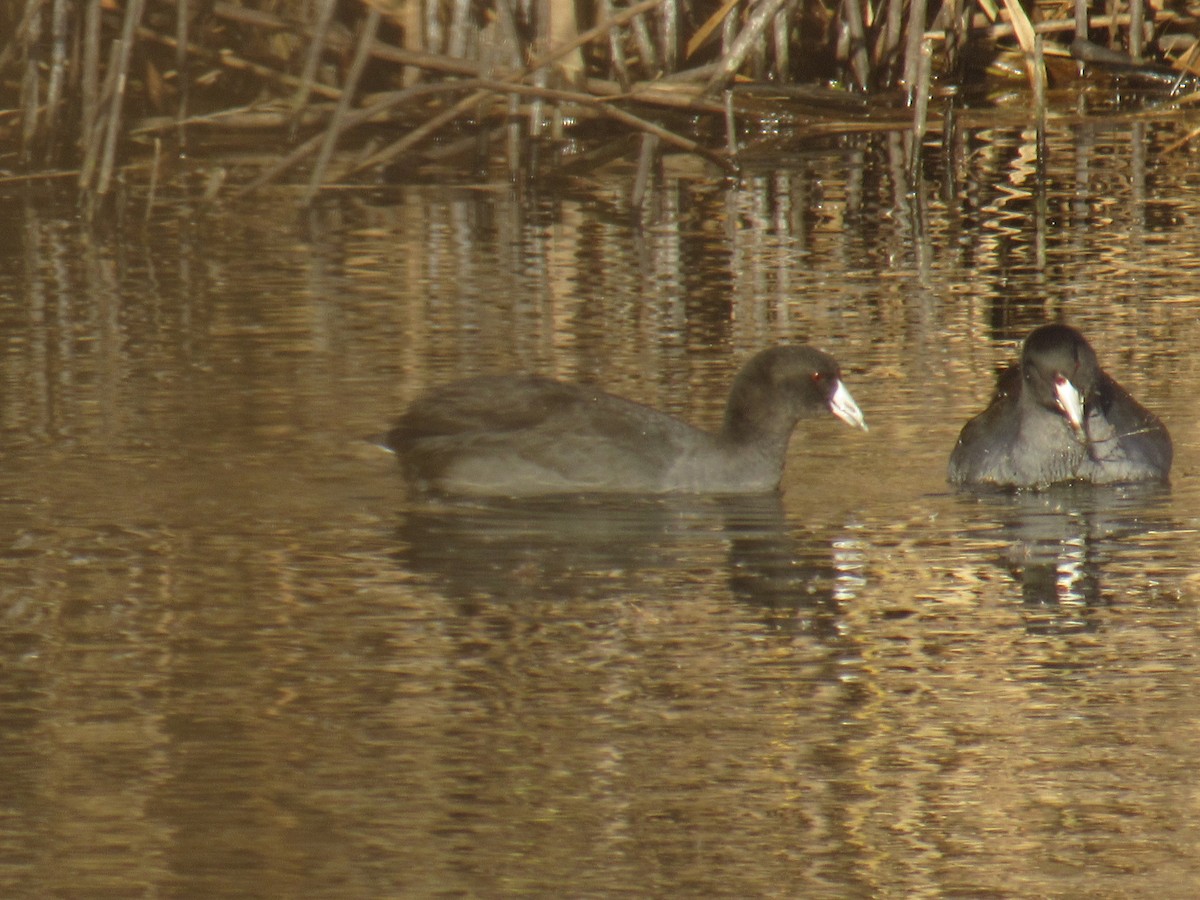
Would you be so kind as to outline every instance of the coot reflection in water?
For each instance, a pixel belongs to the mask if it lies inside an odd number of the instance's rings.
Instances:
[[[1166,480],[1172,463],[1172,443],[1165,426],[1100,367],[1095,352],[1080,332],[1066,325],[1054,324],[1036,328],[1025,340],[1019,362],[1000,374],[995,395],[987,408],[964,426],[950,459],[948,479],[955,484],[1012,488],[1040,488],[1063,482],[1110,484]]]
[[[707,589],[721,573],[734,598],[761,610],[764,621],[773,629],[833,635],[839,606],[861,584],[861,561],[835,546],[838,537],[805,532],[788,521],[776,494],[738,497],[554,497],[415,505],[399,513],[396,559],[406,571],[428,582],[457,605],[459,613],[472,616],[491,603],[603,599],[623,594],[645,598],[667,594],[684,601]]]
[[[1005,493],[993,492],[964,496],[963,502],[974,502],[978,507],[966,515],[974,526],[984,522],[1002,538],[1006,545],[995,563],[1019,584],[1027,612],[1026,628],[1034,633],[1057,633],[1092,630],[1097,627],[1096,612],[1115,601],[1105,568],[1112,559],[1128,560],[1137,550],[1134,541],[1153,532],[1170,533],[1180,526],[1167,517],[1170,490],[1160,483],[1149,483],[1117,486],[1061,485],[1039,492]]]
[[[664,413],[587,386],[533,376],[482,376],[444,386],[415,401],[385,438],[383,444],[397,454],[407,479],[421,491],[463,495],[520,496],[571,493],[757,493],[775,491],[779,486],[789,439],[799,419],[829,411],[852,426],[867,429],[863,416],[842,380],[838,364],[830,355],[806,346],[781,346],[759,352],[742,367],[732,383],[721,430],[709,434]]]

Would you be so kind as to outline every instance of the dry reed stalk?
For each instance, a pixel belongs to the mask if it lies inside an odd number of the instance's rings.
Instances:
[[[1045,67],[1044,60],[1044,36],[1034,35],[1033,70],[1041,74],[1040,78],[1035,78],[1033,86],[1036,136],[1036,161],[1039,175],[1044,175],[1047,155],[1046,120],[1047,116]]]
[[[633,209],[640,209],[643,204],[645,195],[652,177],[651,172],[653,166],[658,157],[659,138],[652,134],[643,134],[640,143],[638,166],[631,195],[631,205]]]
[[[1036,32],[1030,20],[1018,0],[1004,0],[1004,4],[1009,16],[1012,27],[1018,43],[1024,54],[1031,87],[1036,99],[1040,91],[1044,99],[1047,77],[1043,57],[1037,47],[1040,36]]]
[[[451,0],[450,6],[451,10],[450,25],[447,36],[446,55],[453,57],[465,57],[467,53],[469,37],[472,31],[470,24],[471,0]]]
[[[0,71],[4,70],[22,50],[28,51],[32,44],[29,34],[33,19],[40,14],[42,0],[27,0],[22,16],[9,41],[0,51]]]
[[[294,141],[302,112],[312,94],[321,54],[325,46],[330,24],[335,7],[335,0],[318,0],[317,20],[313,27],[299,85],[292,101],[294,116],[289,138]]]
[[[103,155],[101,159],[100,172],[95,185],[95,194],[102,197],[108,193],[115,161],[116,145],[119,134],[130,58],[134,42],[134,34],[144,10],[144,0],[130,0],[125,12],[120,40],[115,43],[120,48],[116,61],[117,73],[106,126]]]
[[[96,170],[104,144],[105,132],[109,119],[100,113],[111,101],[116,89],[118,62],[121,51],[119,38],[110,44],[108,59],[103,83],[97,96],[95,116],[91,124],[90,131],[81,135],[83,157],[79,175],[78,186],[81,192],[88,196],[93,191]]]
[[[46,95],[45,136],[45,151],[44,158],[47,163],[51,162],[56,144],[64,84],[66,77],[68,22],[68,6],[66,0],[52,0],[51,15],[51,60]]]
[[[907,164],[908,183],[911,190],[915,191],[920,182],[923,145],[928,126],[928,104],[931,93],[932,61],[932,41],[927,39],[921,42],[916,68],[912,95],[913,116]]]
[[[886,66],[891,70],[891,79],[896,78],[896,68],[894,58],[900,46],[903,29],[903,11],[904,5],[902,0],[886,0],[886,5],[883,29],[879,40],[876,45],[876,53],[873,59],[873,64],[877,71]]]
[[[83,145],[92,136],[98,115],[100,79],[101,0],[88,0],[85,12],[85,24],[80,79],[80,88],[82,96],[81,119],[79,142]],[[86,153],[86,147],[82,145],[81,149]]]
[[[848,42],[848,61],[858,87],[865,90],[870,82],[870,64],[867,54],[864,11],[859,0],[843,0],[843,13],[842,22]]]
[[[21,83],[21,106],[25,113],[22,123],[20,160],[23,165],[30,161],[40,117],[41,104],[39,93],[40,86],[39,59],[35,50],[41,34],[41,8],[39,4],[34,10],[28,21],[24,36],[26,47],[25,65]]]
[[[1142,60],[1145,32],[1144,26],[1145,22],[1143,0],[1129,0],[1130,20],[1128,43],[1128,53],[1137,61]]]
[[[394,109],[421,97],[444,93],[471,90],[476,86],[473,80],[438,84],[418,84],[390,94],[367,107],[346,114],[342,126],[346,130],[386,114]],[[264,186],[312,154],[318,151],[325,136],[322,132],[298,146],[263,172],[253,180],[236,191],[234,197],[242,197]]]
[[[300,79],[262,64],[253,62],[235,54],[226,52],[219,53],[195,44],[190,44],[185,48],[189,54],[231,70],[248,73],[293,90],[300,86]],[[135,30],[138,38],[151,41],[172,48],[177,48],[178,44],[175,38],[161,34],[148,28],[140,27]],[[319,82],[314,82],[311,86],[311,93],[319,95],[326,99],[337,100],[342,95],[339,90]]]
[[[434,116],[402,138],[379,151],[344,174],[344,177],[390,162],[440,129],[469,111],[496,90],[483,89],[474,92],[448,109]],[[642,0],[636,4],[621,11],[611,19],[605,21],[578,35],[575,40],[552,49],[522,70],[501,77],[494,83],[505,86],[504,90],[514,87],[531,74],[544,68],[564,56],[600,37],[604,36],[612,29],[658,6],[664,0]]]
[[[337,104],[332,118],[327,128],[302,202],[306,205],[311,203],[318,190],[339,136],[344,128],[344,121],[361,76],[370,57],[370,50],[378,30],[381,14],[375,6],[370,6],[363,26],[356,52],[342,88],[342,95]]]
[[[175,65],[177,92],[176,119],[176,136],[179,152],[185,153],[187,149],[187,134],[185,124],[188,116],[191,80],[189,76],[187,62],[187,48],[189,40],[189,11],[188,0],[177,0],[177,11],[175,39]]]
[[[789,0],[763,0],[758,5],[723,57],[717,72],[709,81],[701,95],[712,95],[721,89],[743,64],[746,57],[756,45],[777,12],[786,4]]]
[[[611,71],[623,90],[628,91],[632,83],[625,55],[624,44],[620,32],[616,29],[612,29],[609,34],[609,56]],[[606,19],[611,19],[614,12],[612,0],[600,0],[599,7],[602,17]]]
[[[724,96],[724,116],[726,135],[726,152],[731,160],[736,160],[738,155],[738,145],[735,112],[733,102],[733,90],[726,90]]]
[[[793,18],[796,7],[796,0],[786,0],[784,7],[780,9],[772,19],[771,40],[773,64],[773,69],[776,80],[781,83],[789,80],[791,68],[790,57],[790,24]]]
[[[924,44],[924,25],[927,13],[927,0],[910,0],[906,45],[904,59],[903,81],[908,92],[910,104],[915,103],[917,95],[917,86]]]
[[[154,149],[150,173],[150,178],[143,221],[147,223],[150,221],[155,201],[157,188],[159,180],[162,155],[162,141],[160,137],[154,137]]]
[[[145,0],[128,0],[106,17],[120,20],[120,34],[111,41],[107,67],[102,66],[103,0],[22,0],[19,22],[0,52],[0,69],[20,90],[22,159],[29,164],[38,153],[48,166],[63,138],[62,110],[80,106],[80,187],[95,199],[108,193],[123,125],[125,98],[136,40],[152,40],[174,49],[178,101],[174,119],[181,148],[189,118],[188,62],[191,55],[292,89],[292,135],[301,118],[326,114],[309,102],[314,94],[337,101],[321,135],[288,157],[280,171],[316,154],[305,199],[311,199],[324,179],[338,141],[347,130],[378,116],[392,114],[403,102],[392,98],[361,111],[352,108],[362,70],[371,58],[405,66],[405,84],[413,71],[467,79],[438,86],[431,92],[463,97],[397,141],[351,168],[347,174],[396,159],[449,122],[482,106],[487,116],[496,95],[504,95],[509,115],[529,107],[533,134],[541,121],[540,104],[572,104],[588,116],[601,116],[643,132],[642,148],[668,143],[732,168],[729,159],[701,149],[699,144],[615,105],[618,101],[685,109],[708,116],[726,115],[726,150],[733,159],[737,150],[732,93],[721,103],[708,98],[742,71],[787,82],[798,21],[796,0],[757,0],[748,4],[744,20],[735,13],[739,0],[727,0],[692,36],[682,33],[681,0],[648,0],[615,12],[611,0],[600,0],[601,23],[566,41],[560,35],[575,28],[566,0],[520,0],[542,5],[538,20],[548,51],[526,67],[506,58],[493,78],[490,63],[464,58],[492,45],[472,20],[468,0],[448,0],[447,56],[398,48],[361,34],[353,41],[330,28],[338,0],[315,0],[315,24],[307,29],[271,13],[228,0],[215,0],[204,11],[248,29],[281,30],[310,37],[300,77],[267,64],[191,44],[188,23],[196,15],[187,0],[159,0],[175,14],[174,37],[140,26]],[[1022,0],[1003,0],[1009,22],[985,21],[996,14],[992,0],[943,0],[932,28],[926,31],[927,0],[910,0],[906,21],[903,0],[842,0],[837,18],[847,66],[860,87],[894,80],[901,67],[912,105],[910,167],[917,164],[932,97],[930,39],[943,37],[945,69],[953,71],[968,39],[1015,37],[1025,57],[1042,143],[1046,108],[1045,52],[1063,52],[1040,35],[1108,27],[1115,41],[1127,28],[1131,56],[1138,57],[1149,18],[1161,29],[1196,22],[1186,10],[1162,8],[1147,14],[1143,0],[1132,0],[1127,13],[1086,17],[1086,0],[1061,0],[1061,9],[1040,1],[1036,9],[1049,18],[1034,25]],[[581,46],[603,40],[615,83],[592,79],[584,91],[553,91],[543,82],[548,64],[579,56]],[[322,54],[328,51],[353,59],[343,90],[320,83],[316,75]],[[721,27],[724,39],[718,60],[680,73],[677,49],[685,45],[690,59]],[[514,0],[497,0],[494,24],[514,57],[522,46],[512,21]],[[516,166],[522,134],[509,125],[509,165]],[[654,77],[668,73],[651,84],[636,82],[636,72]],[[432,13],[441,7],[433,0],[417,3]],[[15,60],[22,66],[15,74],[4,69]],[[443,45],[434,28],[429,45]],[[1074,18],[1056,18],[1074,7]],[[635,46],[637,59],[624,54]]]
[[[652,78],[661,73],[660,61],[643,14],[638,14],[630,19],[630,26],[642,65],[642,73],[645,78]]]

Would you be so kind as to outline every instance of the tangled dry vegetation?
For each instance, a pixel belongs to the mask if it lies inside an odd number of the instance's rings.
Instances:
[[[1100,76],[1151,86],[1162,102],[1187,103],[1196,66],[1198,6],[1111,3],[1099,12],[1072,0],[971,0],[589,0],[259,0],[253,3],[183,0],[0,0],[0,98],[0,166],[6,179],[68,179],[93,206],[111,192],[116,174],[134,167],[156,178],[184,155],[239,148],[234,177],[207,185],[208,192],[253,190],[273,181],[301,185],[306,203],[327,186],[412,177],[426,165],[457,165],[470,172],[501,165],[512,175],[537,175],[626,155],[639,161],[639,182],[666,149],[698,154],[722,170],[735,171],[748,136],[782,126],[813,130],[898,129],[917,147],[932,123],[1003,69],[1006,62],[1028,88],[1033,116],[1044,115],[1048,86]]]

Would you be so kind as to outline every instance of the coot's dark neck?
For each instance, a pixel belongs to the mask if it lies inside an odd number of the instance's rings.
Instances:
[[[769,398],[764,388],[745,379],[738,379],[731,390],[720,435],[721,442],[734,446],[753,446],[768,454],[783,454],[793,429],[799,417],[793,410],[778,402],[779,398]]]

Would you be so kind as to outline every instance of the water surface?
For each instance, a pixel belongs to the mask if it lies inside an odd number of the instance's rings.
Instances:
[[[283,193],[224,208],[162,203],[148,224],[89,230],[63,210],[17,199],[0,207],[0,666],[0,888],[6,896],[454,896],[625,894],[652,896],[1191,896],[1200,878],[1197,422],[1200,194],[1175,128],[1117,124],[1056,130],[1044,181],[1030,164],[1028,134],[969,133],[957,165],[909,191],[890,137],[796,141],[758,161],[736,186],[672,162],[643,210],[629,209],[630,173],[616,167],[547,195],[503,185],[411,187],[372,197],[338,197],[303,215]],[[430,503],[408,495],[390,459],[366,442],[422,389],[452,377],[516,369],[586,380],[712,426],[734,370],[757,348],[806,340],[836,353],[872,430],[859,434],[828,417],[798,429],[779,498]],[[1111,372],[1169,424],[1178,454],[1171,487],[979,497],[948,490],[944,463],[962,422],[985,404],[994,376],[1032,325],[1062,316],[1085,330]]]

